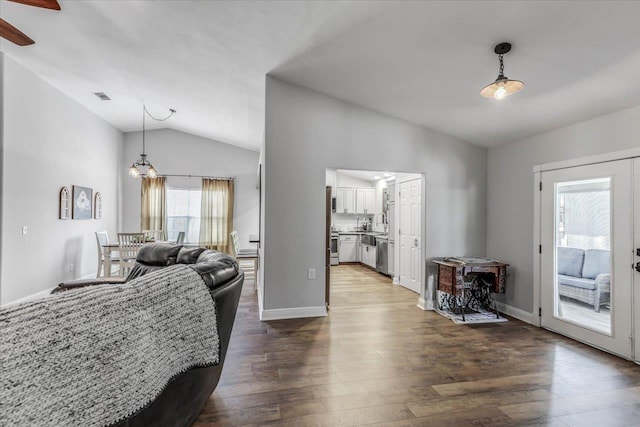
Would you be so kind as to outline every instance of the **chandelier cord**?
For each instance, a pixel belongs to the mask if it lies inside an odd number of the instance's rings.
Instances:
[[[169,115],[164,118],[157,118],[152,115],[146,108],[146,104],[143,104],[143,122],[142,135],[143,151],[143,155],[146,155],[145,132],[145,127],[146,115],[147,115],[151,118],[156,121],[166,121],[176,113],[176,110],[172,109],[170,109],[170,111]]]
[[[504,78],[503,72],[504,68],[503,59],[503,54],[499,54],[499,60],[500,64],[499,71],[499,75],[498,79],[503,78]]]
[[[145,105],[143,103],[143,108],[145,113],[149,115],[153,120],[158,121],[165,121],[171,117],[176,113],[176,110],[172,109],[170,109],[170,111],[169,115],[164,118],[157,118],[155,117],[147,110]]]
[[[144,104],[143,105],[143,122],[142,135],[143,151],[143,155],[147,154],[146,153],[145,146],[145,113],[149,114],[148,113]]]

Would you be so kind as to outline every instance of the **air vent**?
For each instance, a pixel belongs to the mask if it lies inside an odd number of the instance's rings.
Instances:
[[[95,92],[94,95],[98,97],[100,99],[104,101],[107,101],[112,99],[104,93],[102,92]]]

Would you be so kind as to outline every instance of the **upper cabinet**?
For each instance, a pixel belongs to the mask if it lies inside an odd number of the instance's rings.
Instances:
[[[375,190],[372,188],[356,188],[356,213],[361,214],[375,214]]]
[[[356,213],[356,189],[347,187],[338,187],[336,190],[336,213],[342,213],[351,214]]]
[[[364,188],[338,187],[336,190],[336,213],[341,214],[375,214],[375,190],[372,188]]]
[[[395,203],[396,197],[396,188],[395,181],[389,181],[387,185],[388,203]]]

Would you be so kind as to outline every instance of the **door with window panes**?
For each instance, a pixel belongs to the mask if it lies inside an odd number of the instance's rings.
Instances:
[[[632,327],[633,233],[632,160],[614,161],[541,172],[541,245],[541,318],[543,327],[628,358],[632,357]]]

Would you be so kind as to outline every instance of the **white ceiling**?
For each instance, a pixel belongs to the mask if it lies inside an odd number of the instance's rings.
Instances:
[[[62,12],[43,10],[1,0],[0,16],[30,35],[37,44],[20,48],[2,39],[0,49],[121,130],[140,130],[143,100],[155,116],[162,116],[172,107],[179,113],[163,123],[147,123],[152,127],[167,127],[258,150],[263,136],[265,76],[268,72],[279,78],[437,130],[483,146],[491,146],[640,104],[640,1],[611,2],[513,2],[453,1],[408,2],[320,1],[248,2],[194,1],[60,1]],[[513,51],[505,56],[505,75],[525,82],[525,89],[501,102],[479,97],[479,90],[497,77],[498,63],[492,47],[503,40],[513,43]],[[99,101],[92,92],[106,92],[113,101]]]
[[[373,183],[381,179],[387,181],[395,179],[406,178],[410,177],[412,178],[416,178],[420,177],[420,174],[414,173],[395,172],[381,171],[359,170],[341,169],[337,169],[336,172],[341,175],[345,175],[349,176]]]

